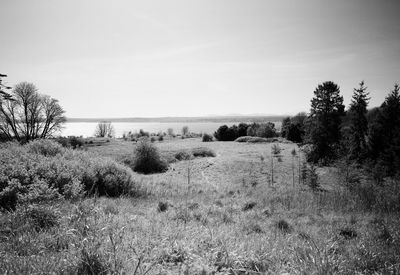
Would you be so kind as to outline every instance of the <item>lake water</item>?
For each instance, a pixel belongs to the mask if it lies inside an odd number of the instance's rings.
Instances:
[[[180,134],[183,126],[188,126],[190,132],[197,133],[207,133],[212,134],[222,125],[226,125],[231,126],[234,124],[238,124],[241,122],[230,122],[226,123],[222,122],[191,122],[187,123],[179,122],[174,123],[146,122],[113,122],[112,124],[114,128],[116,138],[117,137],[122,137],[123,134],[129,132],[139,132],[140,128],[149,133],[167,132],[167,128],[172,128],[175,134]],[[64,125],[64,129],[60,132],[62,136],[78,136],[89,137],[93,136],[98,122],[69,122]],[[276,128],[280,129],[279,128],[280,122],[275,122]]]

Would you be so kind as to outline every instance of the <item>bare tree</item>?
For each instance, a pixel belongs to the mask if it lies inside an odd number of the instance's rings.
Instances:
[[[62,124],[67,120],[64,116],[65,112],[59,104],[57,100],[45,95],[39,94],[36,87],[31,83],[23,82],[16,85],[10,94],[12,98],[0,100],[0,133],[10,140],[15,139],[19,141],[29,141],[38,138],[46,138],[51,136],[62,128]]]
[[[101,121],[103,122],[99,122],[96,127],[95,134],[96,137],[109,137],[111,138],[114,134],[114,128],[111,123],[112,122]]]
[[[186,136],[189,132],[189,127],[187,126],[183,126],[182,131],[182,136]]]
[[[4,100],[11,100],[12,98],[12,96],[4,90],[10,89],[12,88],[3,84],[1,79],[8,76],[4,74],[0,74],[0,105],[3,99]]]
[[[174,132],[173,128],[169,128],[168,127],[167,132],[169,136],[174,136]]]

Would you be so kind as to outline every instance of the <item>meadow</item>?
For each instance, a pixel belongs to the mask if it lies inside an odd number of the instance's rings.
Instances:
[[[255,274],[398,274],[400,270],[400,236],[398,214],[391,207],[390,200],[383,201],[377,192],[350,192],[343,182],[343,171],[335,167],[316,167],[320,187],[314,190],[300,180],[304,155],[296,144],[284,141],[271,143],[221,142],[202,142],[200,138],[167,138],[153,143],[170,166],[166,172],[148,175],[138,174],[127,168],[135,193],[115,198],[105,196],[75,197],[71,199],[58,198],[50,202],[23,204],[14,212],[1,212],[0,217],[0,273],[5,274]],[[112,139],[108,142],[99,139],[79,150],[91,158],[106,159],[124,167],[124,160],[133,154],[137,142]],[[193,154],[206,149],[215,153],[214,157]],[[277,145],[282,150],[272,161],[272,147]],[[177,154],[190,156],[177,160]]]

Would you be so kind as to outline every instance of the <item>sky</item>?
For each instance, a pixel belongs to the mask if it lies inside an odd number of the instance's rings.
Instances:
[[[400,78],[400,1],[396,0],[230,0],[148,0],[144,1],[94,0],[0,0],[0,73],[7,74],[6,84],[13,85],[25,81],[34,83],[40,92],[57,98],[69,117],[133,117],[196,116],[242,114],[293,115],[301,111],[309,111],[313,92],[317,85],[325,81],[333,81],[338,84],[348,107],[354,89],[361,80],[365,81],[371,96],[370,107],[379,106]]]

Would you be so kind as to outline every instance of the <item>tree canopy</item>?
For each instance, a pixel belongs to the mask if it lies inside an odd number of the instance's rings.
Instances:
[[[11,140],[15,139],[19,141],[29,141],[38,138],[46,138],[52,136],[53,134],[61,129],[62,125],[66,120],[64,114],[65,112],[59,104],[57,100],[49,96],[40,94],[34,84],[25,82],[21,82],[14,87],[10,94],[11,97],[0,102],[0,132],[4,138]]]
[[[335,147],[340,140],[340,130],[341,120],[344,113],[343,97],[340,94],[340,89],[338,85],[331,81],[328,81],[318,85],[314,92],[314,97],[311,101],[311,107],[309,119],[307,121],[307,135],[308,141],[314,144],[314,150],[310,156],[311,160],[315,162],[324,159],[328,159],[333,157],[335,153]]]

